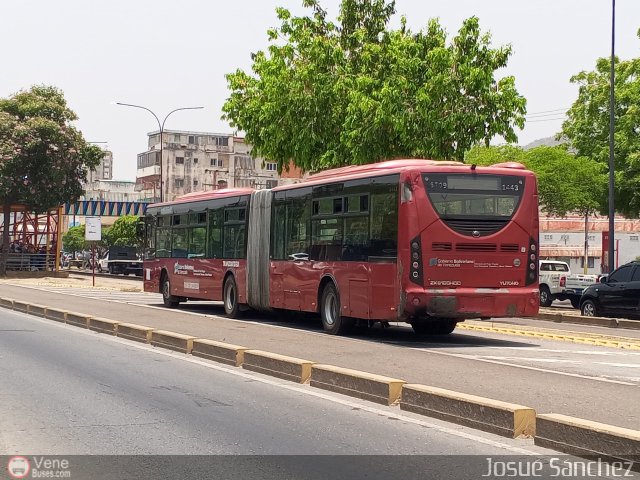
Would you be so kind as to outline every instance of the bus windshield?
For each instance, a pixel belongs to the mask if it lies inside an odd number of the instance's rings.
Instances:
[[[517,208],[524,190],[524,177],[510,176],[468,174],[424,174],[423,179],[428,196],[434,208],[441,218],[472,217],[478,219],[484,217],[508,219],[512,217]]]

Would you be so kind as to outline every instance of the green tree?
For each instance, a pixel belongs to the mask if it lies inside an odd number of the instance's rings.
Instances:
[[[465,163],[481,165],[491,165],[502,162],[515,161],[522,163],[529,169],[535,173],[538,179],[539,202],[545,212],[552,215],[564,216],[570,213],[575,213],[585,216],[594,213],[601,206],[607,185],[606,172],[602,165],[587,158],[576,156],[567,150],[566,146],[540,146],[526,151],[517,146],[507,145],[496,147],[474,147],[466,154]]]
[[[83,193],[81,181],[85,181],[88,169],[97,166],[103,154],[99,148],[88,144],[72,123],[78,117],[67,105],[61,90],[48,86],[35,86],[27,91],[22,91],[6,99],[0,99],[0,200],[4,207],[3,255],[0,264],[0,275],[5,275],[9,238],[10,208],[12,204],[22,204],[39,213],[58,206],[68,201],[75,201]]]
[[[85,239],[85,225],[78,225],[76,226],[70,227],[68,231],[63,235],[62,240],[65,251],[69,252],[73,252],[85,250],[87,247],[87,243]]]
[[[295,18],[284,8],[276,9],[281,26],[268,31],[270,47],[253,55],[252,74],[239,70],[226,76],[231,93],[223,108],[225,118],[234,126],[244,131],[256,154],[277,162],[280,171],[291,161],[305,172],[352,164],[362,164],[397,157],[424,157],[438,159],[462,159],[465,151],[478,142],[488,143],[497,134],[512,142],[516,141],[515,127],[523,127],[526,101],[516,90],[514,77],[495,78],[495,71],[506,66],[511,53],[511,46],[492,48],[490,34],[481,32],[477,17],[466,18],[455,37],[449,40],[437,19],[431,19],[423,30],[412,33],[403,17],[399,30],[389,29],[389,22],[395,11],[395,3],[382,0],[342,0],[338,21],[329,21],[318,0],[302,0],[310,15]]]
[[[640,58],[625,61],[615,60],[615,130],[614,153],[616,189],[615,196],[616,210],[626,215],[637,217],[640,213]],[[611,63],[609,58],[599,58],[596,63],[596,69],[590,72],[584,71],[572,77],[571,82],[579,86],[578,97],[569,110],[561,132],[570,140],[578,155],[588,157],[600,163],[608,170],[609,148],[609,120],[610,72]],[[608,209],[605,202],[600,208],[603,212]]]
[[[110,228],[104,233],[106,246],[134,246],[138,249],[141,245],[141,239],[137,232],[137,226],[139,219],[137,216],[123,216],[118,218]]]

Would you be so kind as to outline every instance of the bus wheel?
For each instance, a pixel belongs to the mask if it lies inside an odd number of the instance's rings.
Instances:
[[[544,307],[548,307],[552,305],[553,299],[549,289],[546,285],[542,285],[540,288],[540,305]]]
[[[163,302],[165,307],[171,308],[175,308],[179,305],[179,301],[177,300],[175,296],[171,295],[171,290],[170,281],[168,277],[169,276],[165,276],[163,281],[162,288]]]
[[[442,321],[422,323],[411,323],[413,329],[416,334],[425,335],[446,335],[451,334],[454,330],[456,326],[457,322],[452,320]]]
[[[327,333],[334,335],[343,335],[347,333],[351,330],[355,323],[352,318],[342,316],[340,313],[340,302],[338,293],[334,284],[330,281],[324,288],[321,299],[320,310],[321,317],[323,328]]]
[[[233,275],[229,275],[225,281],[223,291],[223,301],[224,305],[225,313],[229,318],[238,318],[241,312],[240,307],[238,303],[238,293],[236,283]]]

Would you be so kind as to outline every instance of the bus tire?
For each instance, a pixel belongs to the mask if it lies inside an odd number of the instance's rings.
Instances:
[[[241,315],[241,311],[240,306],[238,302],[238,291],[234,276],[230,274],[226,279],[224,284],[223,291],[223,300],[226,317],[227,316],[230,318],[237,318]]]
[[[329,282],[324,287],[321,299],[320,312],[323,328],[326,333],[333,335],[345,335],[351,331],[355,323],[354,319],[340,315],[341,307],[338,291],[333,282]]]
[[[451,334],[454,330],[457,324],[457,322],[453,320],[441,320],[443,321],[412,323],[411,325],[415,333],[421,335],[446,335]]]
[[[553,301],[553,298],[548,287],[546,285],[542,285],[541,287],[540,285],[540,305],[543,307],[550,307]]]
[[[175,296],[171,295],[171,288],[170,281],[167,275],[163,276],[162,289],[163,302],[164,306],[170,308],[176,308],[179,304],[179,302]]]

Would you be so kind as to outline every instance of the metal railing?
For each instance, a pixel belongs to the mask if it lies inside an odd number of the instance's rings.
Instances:
[[[6,271],[51,271],[55,270],[55,255],[52,253],[9,253],[7,256],[7,260]]]

